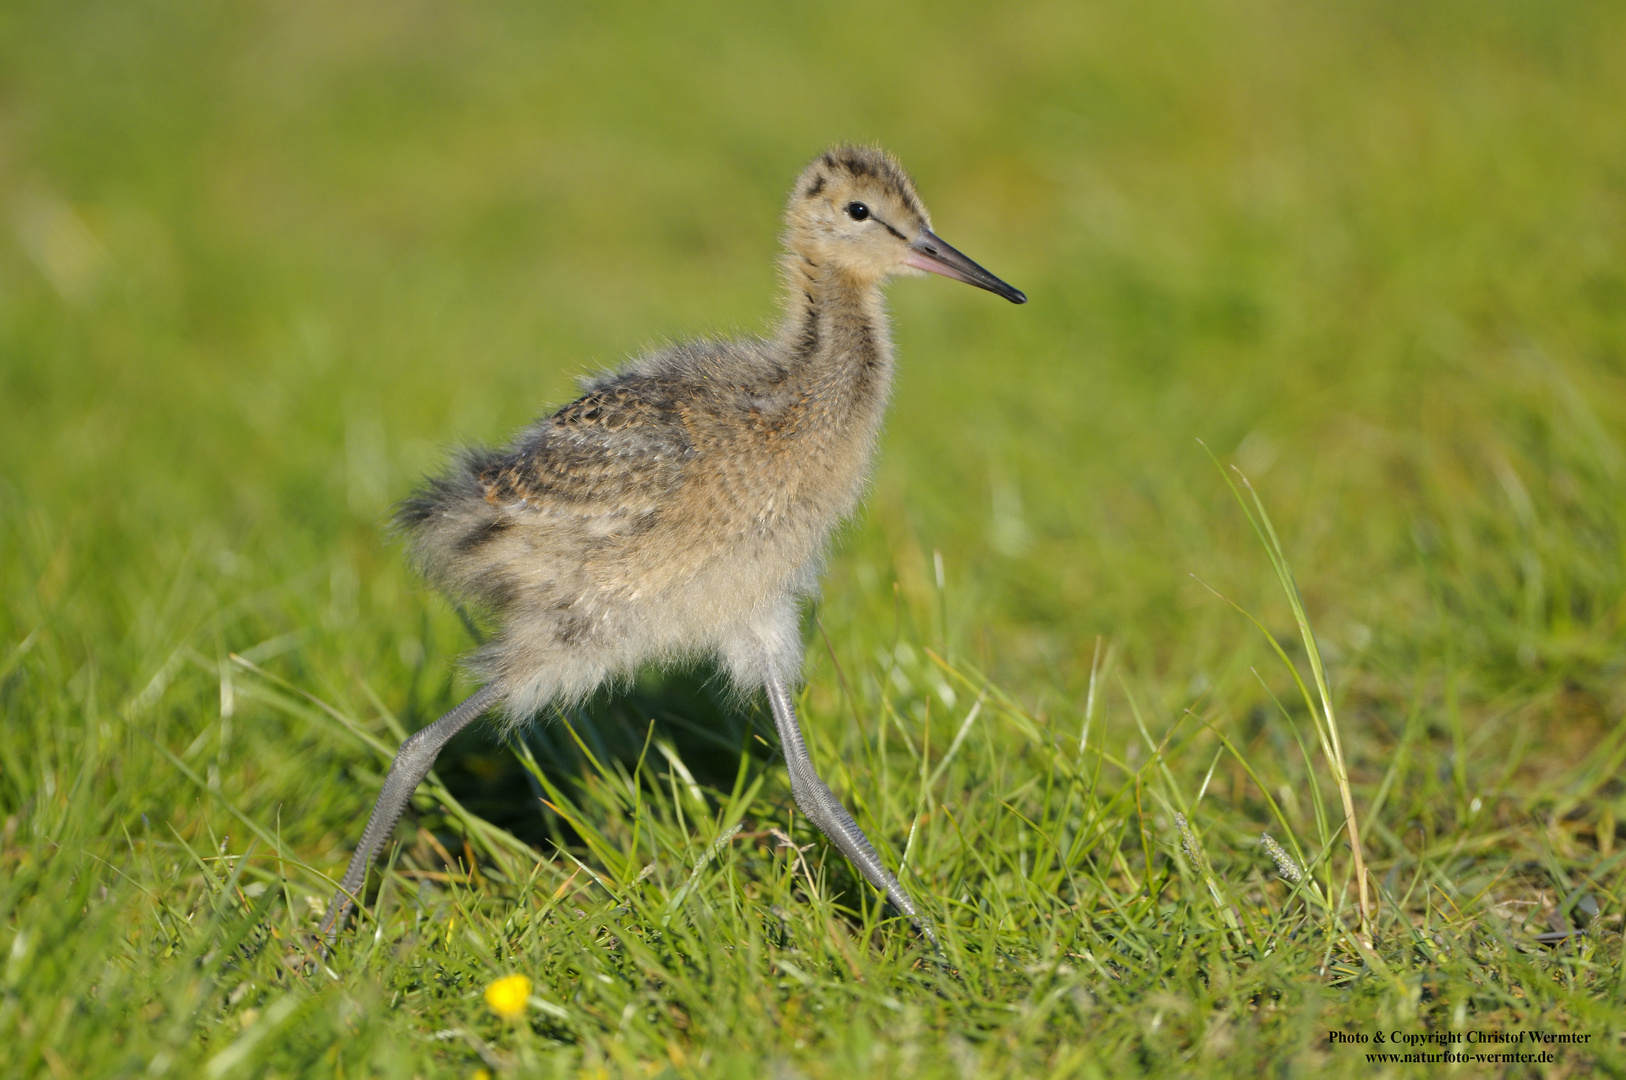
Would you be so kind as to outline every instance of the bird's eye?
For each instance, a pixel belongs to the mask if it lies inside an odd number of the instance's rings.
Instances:
[[[856,201],[848,204],[845,209],[849,217],[856,221],[863,221],[870,217],[870,211],[866,204]]]

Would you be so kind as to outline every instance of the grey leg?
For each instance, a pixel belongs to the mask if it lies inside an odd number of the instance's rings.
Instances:
[[[919,914],[906,890],[885,866],[858,825],[817,773],[799,728],[788,688],[778,674],[767,677],[765,686],[791,779],[793,795],[799,808],[859,870],[868,881],[883,891],[894,906],[935,946],[938,942],[930,920]]]
[[[435,722],[414,733],[403,742],[394,759],[360,841],[324,917],[320,932],[323,954],[332,946],[353,905],[359,900],[368,870],[379,848],[388,840],[415,790],[432,767],[439,753],[451,738],[497,703],[503,694],[496,683],[484,687]]]

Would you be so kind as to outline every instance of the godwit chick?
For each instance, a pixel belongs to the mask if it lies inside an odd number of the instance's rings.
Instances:
[[[839,146],[811,162],[796,181],[785,216],[783,269],[787,312],[774,338],[689,342],[634,360],[618,373],[588,382],[583,397],[524,429],[506,449],[472,449],[398,508],[396,519],[424,576],[453,597],[493,611],[500,629],[469,661],[486,685],[463,703],[403,742],[322,927],[329,945],[362,889],[371,862],[447,740],[486,711],[500,705],[505,726],[522,724],[549,705],[580,700],[605,682],[649,664],[716,655],[740,689],[767,692],[798,806],[888,899],[934,942],[930,924],[816,771],[796,721],[791,692],[802,666],[798,605],[813,592],[830,533],[860,499],[887,401],[894,363],[880,287],[891,276],[928,271],[984,288],[1018,304],[1027,298],[939,239],[909,177],[894,158],[880,149]]]

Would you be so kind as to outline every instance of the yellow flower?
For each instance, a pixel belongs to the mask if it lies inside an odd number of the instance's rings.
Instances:
[[[532,986],[531,980],[524,975],[514,974],[497,979],[486,988],[484,996],[487,1004],[497,1015],[506,1020],[516,1020],[525,1013]]]

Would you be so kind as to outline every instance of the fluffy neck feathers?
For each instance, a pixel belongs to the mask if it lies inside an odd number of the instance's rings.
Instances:
[[[877,427],[890,389],[892,358],[889,325],[878,283],[866,282],[793,252],[785,257],[786,315],[778,337],[782,352],[787,357],[790,380],[799,384],[804,399],[811,407],[836,414],[838,420],[856,420]]]

